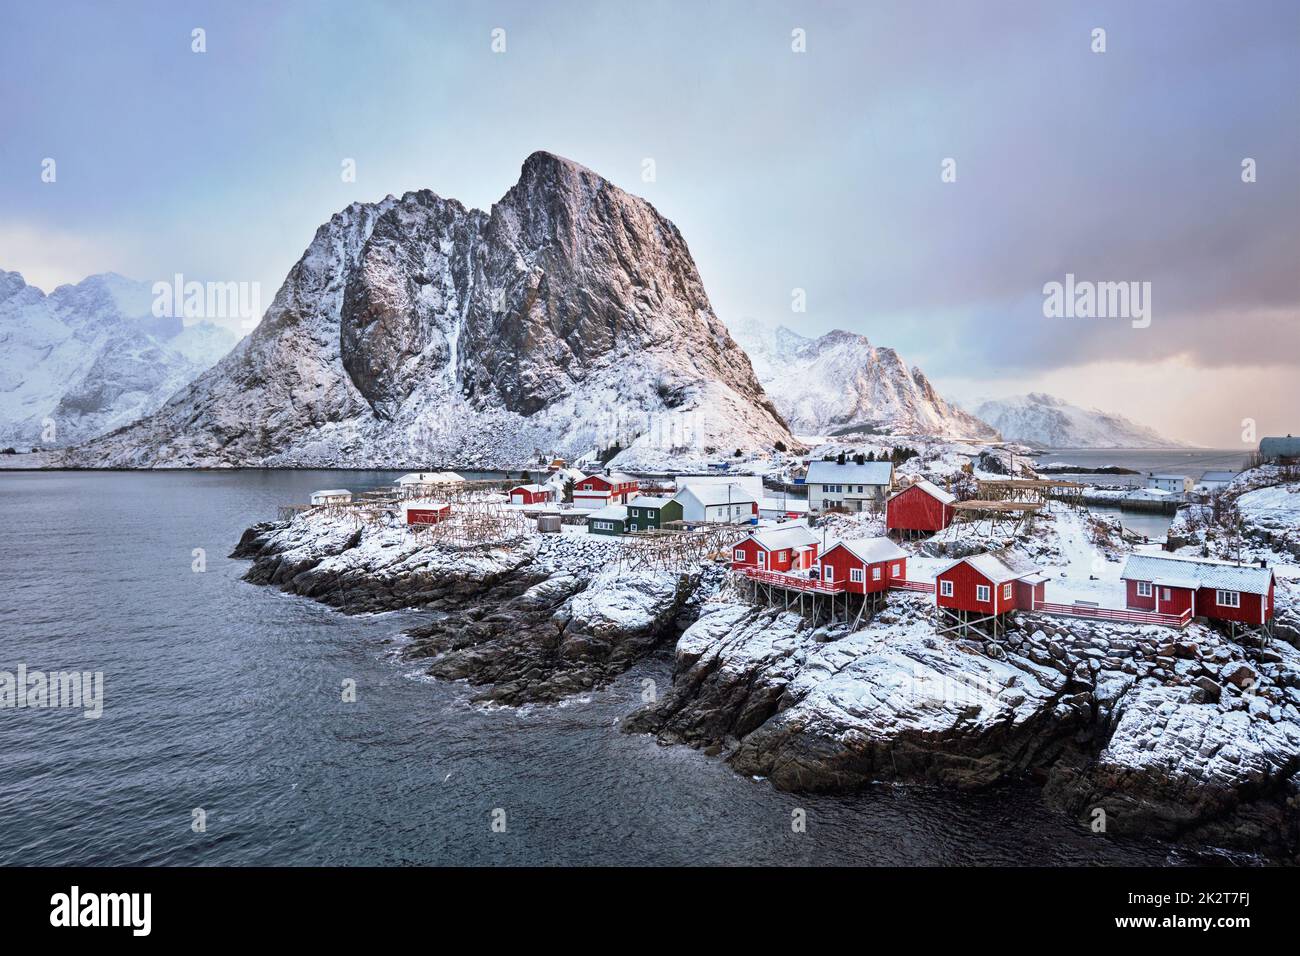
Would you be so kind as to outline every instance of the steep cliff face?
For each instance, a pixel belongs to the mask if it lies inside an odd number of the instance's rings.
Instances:
[[[783,420],[768,400],[746,357],[714,314],[680,231],[650,206],[575,163],[547,153],[534,153],[524,164],[519,182],[486,214],[422,190],[372,204],[353,204],[324,224],[289,275],[259,327],[228,358],[152,417],[74,452],[76,463],[91,465],[405,465],[445,461],[467,466],[515,465],[551,451],[570,457],[615,444],[625,449],[618,464],[629,467],[793,442]]]
[[[998,431],[943,398],[917,366],[910,368],[893,348],[874,346],[865,336],[837,329],[812,340],[784,327],[769,329],[753,324],[741,326],[737,333],[752,357],[761,381],[793,428],[801,434],[820,435],[861,431],[955,439],[998,440]]]

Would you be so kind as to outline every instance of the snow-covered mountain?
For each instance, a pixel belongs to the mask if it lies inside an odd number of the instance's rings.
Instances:
[[[919,368],[908,366],[894,349],[874,346],[863,335],[837,330],[812,339],[779,325],[775,328],[744,322],[736,326],[736,336],[749,353],[758,377],[795,432],[808,435],[842,434],[851,430],[952,439],[998,440],[997,431],[940,396]]]
[[[90,439],[154,411],[228,351],[237,339],[233,332],[205,321],[185,328],[180,318],[155,318],[151,313],[152,285],[113,274],[93,275],[75,285],[62,285],[49,294],[27,284],[18,272],[0,272],[0,445],[58,447]]]
[[[1048,448],[1136,448],[1179,447],[1187,444],[1163,436],[1150,428],[1136,423],[1121,415],[1072,405],[1057,397],[1041,393],[1031,393],[1009,398],[983,401],[974,408],[975,414],[998,429],[1007,440],[1024,442]]]
[[[759,385],[749,360],[714,314],[683,237],[654,207],[571,161],[540,151],[525,160],[519,181],[486,213],[424,190],[344,209],[319,228],[259,325],[233,352],[148,419],[73,451],[71,461],[90,466],[240,465],[513,465],[550,451],[569,457],[618,445],[620,467],[793,443],[786,425]]]

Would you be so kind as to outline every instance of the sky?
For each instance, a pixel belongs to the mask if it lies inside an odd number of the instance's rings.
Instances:
[[[655,204],[685,235],[717,314],[725,321],[782,324],[809,336],[844,328],[896,349],[958,401],[1036,391],[1127,415],[1174,438],[1227,449],[1300,428],[1300,2],[876,2],[186,3],[0,3],[0,266],[46,289],[96,273],[261,283],[263,309],[320,224],[345,205],[424,188],[486,210],[514,184],[525,156],[541,148],[572,158]],[[1150,282],[1149,319],[1044,315],[1044,286],[1070,274],[1079,282]],[[194,29],[203,29],[206,52],[192,50]],[[56,160],[55,182],[41,179],[48,158]],[[1243,160],[1253,160],[1254,182],[1243,182]],[[355,181],[343,181],[344,161],[355,161]]]

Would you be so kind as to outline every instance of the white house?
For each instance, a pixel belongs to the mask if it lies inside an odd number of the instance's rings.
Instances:
[[[1197,488],[1206,491],[1213,491],[1226,486],[1236,479],[1239,473],[1228,471],[1206,471],[1197,482]]]
[[[397,479],[396,484],[399,490],[405,494],[420,494],[436,488],[444,488],[449,485],[462,484],[466,480],[457,473],[448,471],[422,472],[410,473],[403,475]]]
[[[689,486],[706,484],[719,485],[737,485],[757,500],[761,501],[765,494],[762,477],[754,475],[685,475],[674,478],[674,485],[677,491]]]
[[[343,489],[317,490],[311,493],[310,502],[312,506],[320,506],[352,503],[353,495],[349,490]]]
[[[758,515],[758,499],[736,483],[694,483],[680,489],[672,498],[681,504],[685,521],[700,521],[724,523],[736,523],[750,520]]]
[[[806,481],[810,509],[814,512],[838,507],[850,511],[878,510],[882,508],[893,483],[893,464],[888,461],[870,461],[860,462],[812,461],[809,466]]]
[[[1195,483],[1189,476],[1173,474],[1148,474],[1145,487],[1173,493],[1183,493],[1190,492],[1193,488]]]

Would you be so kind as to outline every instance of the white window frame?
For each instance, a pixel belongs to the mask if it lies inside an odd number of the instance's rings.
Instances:
[[[901,576],[901,565],[895,562],[892,566],[891,574],[894,576]]]
[[[1012,596],[1012,591],[1013,585],[1009,582],[1004,585],[1003,590],[1003,600],[1010,599]]]
[[[872,581],[878,581],[882,579],[882,568],[879,566],[873,566],[872,569]]]
[[[766,560],[766,552],[760,548],[757,551],[757,565],[761,568],[766,568],[767,563]]]
[[[954,594],[954,582],[950,580],[940,580],[940,596],[947,597],[952,597]]]
[[[828,564],[822,566],[822,579],[827,582],[834,583],[834,567]]]
[[[739,549],[734,549],[734,560],[742,563],[745,559],[743,550]]]
[[[864,579],[863,568],[850,568],[850,581],[854,583],[863,583]]]
[[[1151,582],[1143,581],[1138,581],[1136,584],[1136,593],[1138,597],[1151,597],[1153,593],[1152,584]]]
[[[990,585],[976,585],[976,600],[979,602],[990,602],[992,595]]]
[[[1239,591],[1235,591],[1218,589],[1216,592],[1216,605],[1220,607],[1240,608],[1241,604]]]

